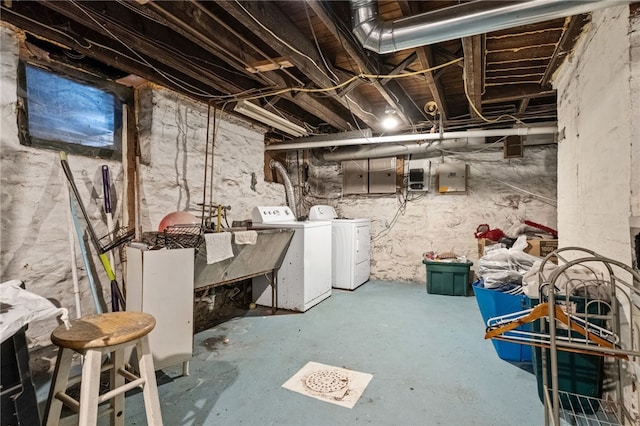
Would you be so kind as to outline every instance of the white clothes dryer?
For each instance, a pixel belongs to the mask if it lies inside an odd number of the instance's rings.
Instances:
[[[330,220],[332,225],[332,287],[343,289],[353,290],[369,280],[370,274],[370,219],[364,218],[339,218],[334,208],[327,205],[315,205],[309,211],[309,221],[323,221]]]
[[[277,293],[275,304],[277,308],[304,312],[317,304],[331,295],[331,280],[332,276],[331,257],[332,244],[331,239],[331,221],[297,221],[289,207],[285,206],[267,206],[254,208],[252,215],[253,228],[291,228],[295,230],[290,244],[281,266],[276,275]],[[256,304],[267,306],[272,306],[272,291],[266,277],[257,277],[252,279],[252,289],[253,299]]]

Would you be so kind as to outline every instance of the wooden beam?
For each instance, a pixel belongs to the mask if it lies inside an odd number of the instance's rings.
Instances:
[[[288,68],[293,67],[293,64],[284,58],[280,57],[278,58],[274,58],[270,60],[264,60],[253,62],[249,62],[249,66],[245,69],[252,73],[262,73],[276,70],[284,68]]]
[[[80,35],[82,31],[79,24],[69,23],[68,33],[76,35],[70,38],[67,34],[53,29],[56,23],[48,19],[52,13],[45,12],[40,4],[33,2],[16,2],[11,9],[2,8],[2,19],[13,24],[36,37],[69,49],[124,72],[137,75],[147,80],[167,87],[177,91],[181,90],[171,81],[166,79],[155,71],[152,66],[143,63],[137,58],[133,58],[131,52],[119,52],[116,48],[109,45],[109,40],[96,34],[91,37]],[[28,19],[32,16],[41,16],[42,22],[38,22],[34,19]],[[186,76],[180,74],[176,77],[186,80]],[[203,91],[206,88],[202,84]]]
[[[308,0],[306,3],[323,23],[330,33],[339,41],[346,52],[356,64],[364,73],[371,74],[388,74],[382,65],[376,61],[371,60],[371,56],[367,56],[363,54],[362,50],[350,31],[341,30],[338,26],[335,17],[331,16],[321,1],[313,0]],[[400,120],[407,124],[411,124],[411,120],[404,112],[412,103],[399,85],[393,85],[395,90],[384,86],[392,80],[383,80],[381,81],[375,81],[371,83],[385,100],[396,112]],[[341,96],[345,96],[363,82],[358,80],[358,84],[350,86],[350,91],[341,91]]]
[[[449,115],[449,110],[443,88],[433,72],[423,73],[425,84],[433,99],[436,103],[442,120],[446,120]],[[433,56],[432,48],[428,46],[424,46],[415,49],[422,69],[429,69],[436,65]],[[404,16],[412,16],[421,13],[419,2],[404,0],[400,0],[398,3]]]
[[[482,35],[475,35],[477,36],[465,37],[462,39],[462,43],[464,55],[464,77],[468,100],[471,104],[469,110],[471,118],[477,118],[482,112],[483,73],[483,62]]]
[[[243,57],[247,63],[258,62],[262,59],[249,53],[242,44],[246,40],[240,40],[242,36],[233,30],[229,31],[225,28],[226,24],[207,9],[201,3],[183,2],[153,2],[154,9],[164,17],[172,21],[176,26],[176,30],[181,32],[195,43],[204,45],[210,53],[223,59],[230,56]],[[314,97],[307,93],[299,93],[295,95],[291,93],[284,93],[280,96],[287,99],[306,111],[339,130],[349,130],[353,127],[341,114],[324,99]],[[261,79],[267,81],[267,85],[276,88],[285,88],[291,85],[280,73],[273,71],[259,73]],[[230,94],[239,93],[235,91]],[[247,39],[246,43],[251,43]]]
[[[507,102],[517,101],[526,98],[538,98],[552,96],[556,96],[556,90],[541,91],[539,84],[522,84],[505,87],[488,87],[486,90],[482,100],[483,104],[487,104]]]
[[[169,49],[167,44],[154,41],[144,35],[139,33],[130,27],[123,24],[121,19],[97,12],[89,7],[92,3],[74,3],[77,7],[64,2],[46,1],[42,3],[48,8],[91,29],[91,30],[110,38],[117,37],[119,42],[125,44],[129,49],[123,47],[123,51],[134,50],[138,56],[156,59],[185,75],[223,92],[234,92],[244,90],[243,86],[239,85],[237,75],[233,80],[231,75],[221,78],[221,74],[225,72],[221,69],[217,69],[215,74],[211,72],[211,68],[197,62],[183,55],[183,52]],[[145,62],[151,62],[148,58]],[[87,14],[92,18],[88,19]]]
[[[274,3],[249,1],[226,1],[216,3],[240,23],[259,37],[268,40],[273,49],[292,63],[316,85],[320,88],[332,88],[335,84],[329,76],[334,71],[325,69],[323,62],[313,43],[304,35]],[[379,130],[380,125],[371,105],[368,101],[354,92],[343,98],[334,98],[370,127]],[[336,95],[336,90],[326,92],[330,95]]]
[[[575,44],[576,40],[580,35],[584,26],[590,21],[590,14],[584,14],[565,18],[565,24],[563,33],[550,61],[541,80],[541,88],[551,88],[550,80],[554,73],[562,63]]]
[[[526,97],[521,100],[517,113],[520,114],[524,114],[528,106],[530,99],[529,97]]]

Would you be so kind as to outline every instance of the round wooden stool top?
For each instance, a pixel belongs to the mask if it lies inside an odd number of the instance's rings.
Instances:
[[[128,312],[114,312],[95,315],[90,315],[70,321],[71,327],[68,331],[64,325],[58,326],[51,334],[51,342],[60,347],[79,350],[105,347],[133,341],[149,333],[155,326],[156,322],[154,316],[141,312],[126,311]]]

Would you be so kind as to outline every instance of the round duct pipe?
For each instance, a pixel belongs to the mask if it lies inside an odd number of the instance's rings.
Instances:
[[[288,205],[292,211],[295,218],[297,219],[298,215],[296,205],[293,186],[285,168],[281,163],[275,160],[271,160],[269,164],[271,169],[275,169],[283,180],[285,189],[286,197]]]
[[[265,147],[265,151],[281,151],[327,147],[333,147],[353,145],[369,145],[413,142],[432,141],[451,139],[459,139],[508,136],[548,135],[557,133],[557,126],[542,126],[540,127],[523,127],[502,129],[480,130],[476,130],[455,132],[433,133],[416,133],[400,135],[373,137],[364,137],[350,138],[339,140],[327,140],[319,141],[312,139],[306,142],[304,138],[293,143],[273,144]]]
[[[425,138],[417,143],[398,143],[368,144],[339,148],[333,151],[323,151],[317,154],[322,159],[326,161],[340,161],[373,158],[381,158],[393,156],[417,154],[423,154],[430,151],[447,150],[463,150],[475,149],[485,146],[485,137],[501,137],[517,135],[555,135],[557,127],[541,127],[539,128],[511,129],[482,131],[456,132],[444,133],[440,135],[434,134],[439,138]],[[529,129],[530,133],[518,133],[513,131]],[[546,142],[530,144],[555,143],[555,137]]]
[[[428,45],[450,40],[544,21],[587,13],[599,9],[631,2],[629,1],[597,0],[541,0],[488,2],[480,0],[472,1],[433,11],[389,21],[382,21],[377,14],[378,0],[351,0],[353,32],[356,37],[365,48],[380,54],[385,54],[416,47]]]

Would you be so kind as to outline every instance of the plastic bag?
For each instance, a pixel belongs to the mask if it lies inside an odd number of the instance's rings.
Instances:
[[[572,295],[576,295],[595,300],[602,300],[610,303],[609,290],[604,279],[604,273],[586,267],[574,266],[564,271],[555,281],[555,295],[567,295],[567,287]],[[540,299],[540,285],[545,283],[540,282],[540,268],[542,261],[538,260],[524,276],[522,282],[524,294],[533,299]],[[548,279],[552,273],[559,266],[548,261],[545,265],[543,276]]]
[[[12,336],[23,327],[31,322],[41,320],[60,315],[67,328],[71,327],[68,321],[68,311],[64,308],[58,308],[51,302],[47,299],[34,293],[25,290],[20,287],[22,283],[20,280],[12,280],[6,282],[0,283],[0,333],[1,341],[3,342]]]
[[[488,253],[479,260],[476,274],[483,279],[485,288],[497,288],[509,283],[522,284],[523,275],[530,270],[533,265],[540,258],[528,254],[523,251],[527,246],[526,236],[520,236],[510,249],[502,248],[493,250]]]

